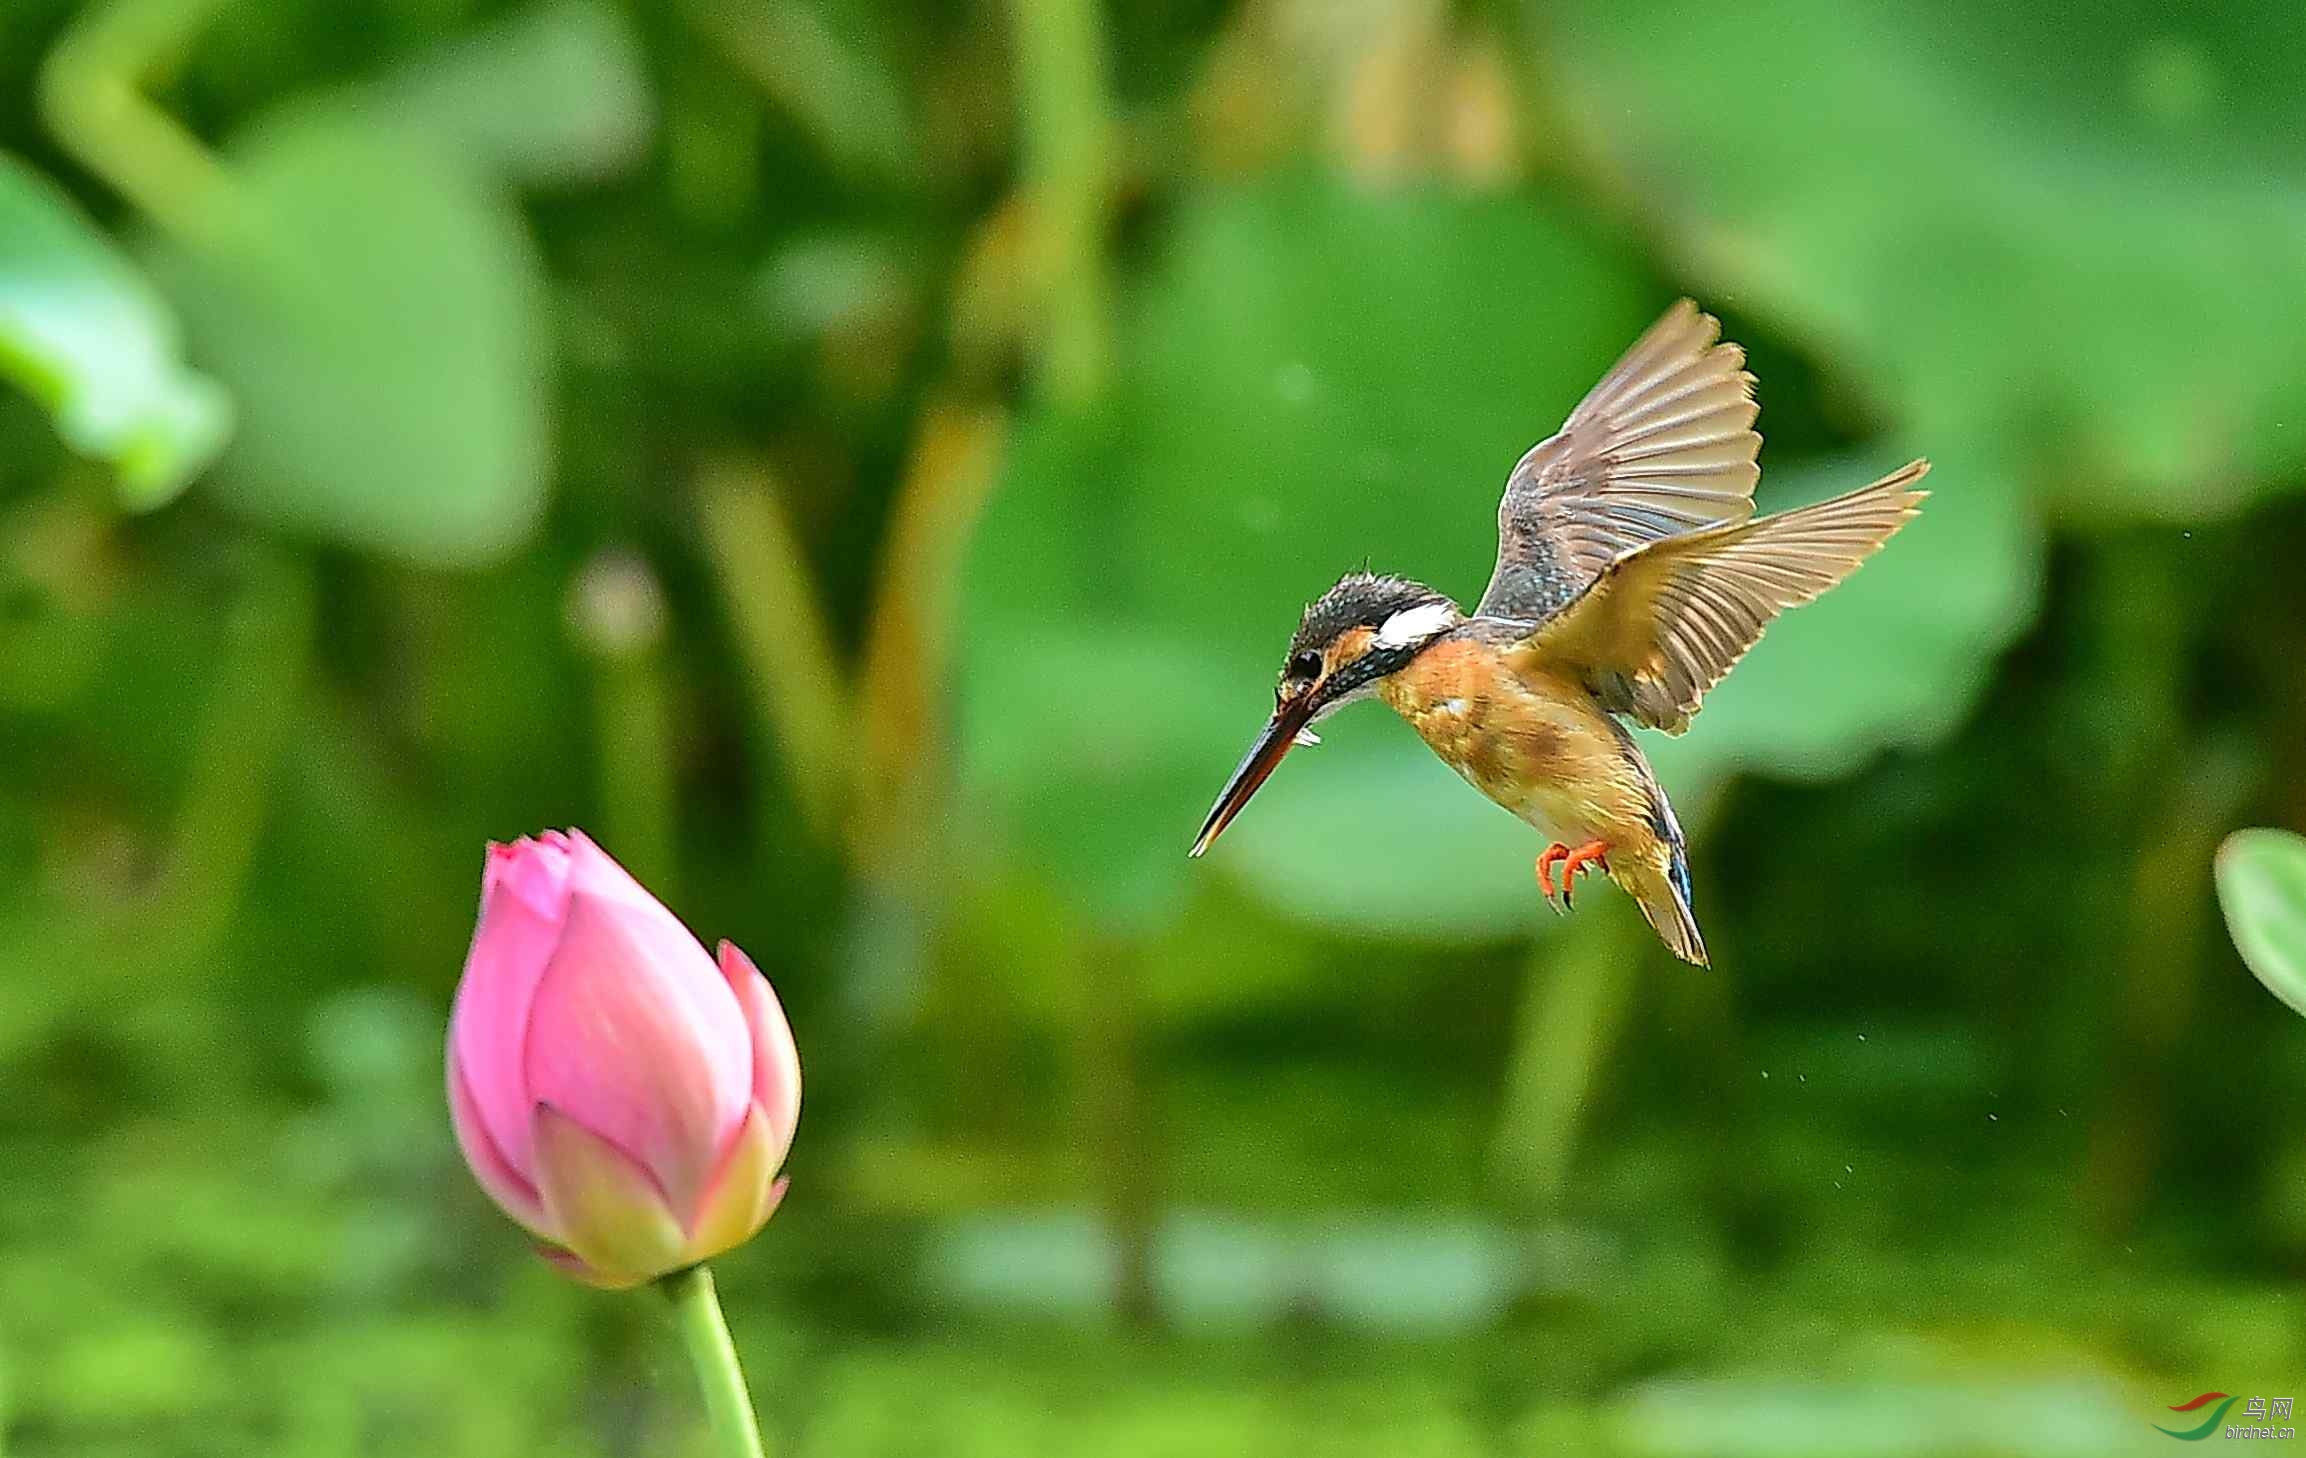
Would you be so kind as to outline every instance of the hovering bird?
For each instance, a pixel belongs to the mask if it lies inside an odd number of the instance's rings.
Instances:
[[[1708,960],[1693,910],[1683,831],[1625,720],[1677,735],[1779,611],[1809,601],[1840,582],[1917,512],[1928,462],[1918,459],[1861,490],[1774,516],[1754,518],[1758,408],[1740,346],[1719,340],[1719,322],[1683,299],[1642,335],[1551,436],[1531,449],[1511,471],[1499,510],[1500,547],[1492,579],[1470,616],[1445,594],[1410,579],[1359,572],[1345,576],[1306,609],[1283,664],[1273,715],[1218,796],[1190,853],[1201,856],[1295,745],[1319,743],[1310,726],[1343,706],[1375,696],[1406,718],[1435,753],[1483,794],[1550,837],[1535,866],[1541,893],[1567,911],[1576,875],[1597,867],[1629,894],[1670,951],[1696,965]]]

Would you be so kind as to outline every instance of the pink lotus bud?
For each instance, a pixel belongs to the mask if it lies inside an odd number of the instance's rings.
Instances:
[[[571,830],[489,847],[480,918],[456,998],[448,1035],[447,1078],[453,1124],[466,1161],[494,1202],[541,1240],[545,1254],[582,1281],[611,1288],[637,1285],[721,1253],[757,1233],[781,1199],[785,1182],[776,1178],[794,1134],[801,1092],[797,1051],[771,987],[740,950],[723,941],[717,962],[671,913],[581,832]]]

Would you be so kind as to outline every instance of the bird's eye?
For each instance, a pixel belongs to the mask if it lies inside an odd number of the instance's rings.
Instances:
[[[1291,678],[1311,680],[1319,677],[1324,662],[1318,653],[1307,651],[1294,655],[1288,665],[1287,676]]]

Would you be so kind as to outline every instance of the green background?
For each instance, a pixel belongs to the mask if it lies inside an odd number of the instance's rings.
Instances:
[[[488,840],[581,824],[707,937],[741,942],[783,994],[808,1075],[787,1203],[719,1276],[774,1446],[797,1455],[2099,1455],[2167,1451],[2153,1424],[2199,1392],[2306,1397],[2306,1028],[2245,974],[2213,909],[2212,851],[2236,825],[2306,826],[2305,10],[2293,4],[1934,5],[992,0],[558,0],[532,9],[458,0],[17,0],[0,9],[0,1450],[10,1454],[702,1454],[703,1427],[660,1302],[577,1290],[531,1258],[458,1167],[440,1096],[439,1046]],[[1505,470],[1680,293],[1720,314],[1761,380],[1765,510],[1852,487],[1917,453],[1935,461],[1925,514],[1843,590],[1786,618],[1657,760],[1687,823],[1711,971],[1676,965],[1608,888],[1556,920],[1530,881],[1537,842],[1370,707],[1294,757],[1206,862],[1183,857],[1201,812],[1258,724],[1299,606],[1362,561],[1478,597]]]

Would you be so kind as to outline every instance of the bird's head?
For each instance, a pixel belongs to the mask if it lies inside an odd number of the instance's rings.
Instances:
[[[1374,694],[1379,680],[1404,668],[1425,649],[1465,621],[1456,604],[1441,593],[1411,580],[1362,572],[1347,575],[1307,607],[1291,643],[1275,690],[1276,710],[1218,796],[1190,853],[1199,857],[1242,809],[1293,745],[1318,743],[1309,726],[1337,709]]]

